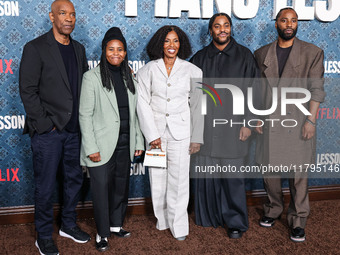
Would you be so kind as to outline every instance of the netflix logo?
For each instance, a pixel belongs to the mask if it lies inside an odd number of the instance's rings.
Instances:
[[[317,119],[340,119],[340,108],[336,107],[338,108],[319,108],[317,114]]]
[[[8,168],[6,169],[0,169],[0,182],[20,182],[18,175],[19,169],[20,168]]]
[[[13,72],[11,68],[11,66],[13,59],[0,59],[0,73],[8,73],[13,74]]]

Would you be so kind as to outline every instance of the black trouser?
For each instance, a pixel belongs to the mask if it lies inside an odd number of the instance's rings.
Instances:
[[[111,158],[106,164],[96,167],[89,167],[90,175],[92,196],[94,209],[94,216],[98,234],[102,237],[110,237],[110,227],[121,227],[123,224],[126,212],[128,202],[129,180],[131,163],[129,149],[129,134],[120,134],[115,150]]]
[[[72,133],[65,131],[54,130],[40,135],[35,133],[31,139],[31,146],[33,153],[33,159],[35,186],[35,223],[38,234],[38,238],[44,239],[48,239],[52,238],[53,228],[53,196],[55,189],[56,177],[59,165],[62,165],[63,183],[63,199],[62,222],[63,227],[68,228],[72,228],[76,226],[76,215],[75,208],[78,202],[83,180],[83,174],[79,162],[80,148],[79,143],[80,141],[78,133]]]

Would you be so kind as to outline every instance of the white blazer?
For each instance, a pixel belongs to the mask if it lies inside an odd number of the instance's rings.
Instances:
[[[139,70],[137,74],[138,83],[137,88],[138,92],[137,111],[141,129],[148,144],[163,135],[167,125],[175,140],[181,140],[190,137],[192,142],[203,144],[203,139],[204,117],[201,113],[201,105],[202,91],[196,87],[203,87],[198,82],[191,82],[191,78],[196,78],[202,81],[202,73],[201,69],[190,63],[177,57],[169,77],[163,59],[151,61]]]

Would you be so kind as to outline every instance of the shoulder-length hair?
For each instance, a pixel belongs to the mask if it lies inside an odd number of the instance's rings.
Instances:
[[[180,44],[180,47],[178,53],[178,57],[182,59],[187,59],[192,53],[192,51],[190,41],[185,32],[178,27],[173,25],[168,25],[160,28],[153,36],[150,40],[147,46],[147,53],[150,59],[153,60],[161,58],[163,58],[164,54],[163,49],[164,42],[166,37],[169,32],[174,31],[178,36]]]
[[[100,64],[100,70],[101,78],[103,86],[104,87],[109,91],[113,89],[115,85],[114,80],[108,66],[109,64],[106,58],[106,49],[107,45],[105,45],[102,50]],[[128,57],[126,53],[125,59],[122,61],[121,66],[121,74],[126,83],[127,88],[129,89],[131,93],[135,94],[135,88],[134,83],[132,79],[132,75],[130,67],[128,65]],[[125,51],[128,49],[124,49]]]

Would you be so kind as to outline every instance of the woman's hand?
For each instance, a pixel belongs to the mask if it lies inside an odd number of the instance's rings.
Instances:
[[[190,155],[198,152],[200,149],[201,144],[197,143],[190,143],[189,152]]]
[[[91,161],[96,162],[100,162],[101,161],[101,157],[100,152],[96,152],[96,153],[91,154],[87,157],[89,157]]]
[[[140,156],[143,152],[143,150],[135,150],[134,156]]]
[[[159,138],[151,142],[150,143],[151,148],[149,149],[154,149],[154,148],[158,149],[162,149],[161,146],[161,139]]]

